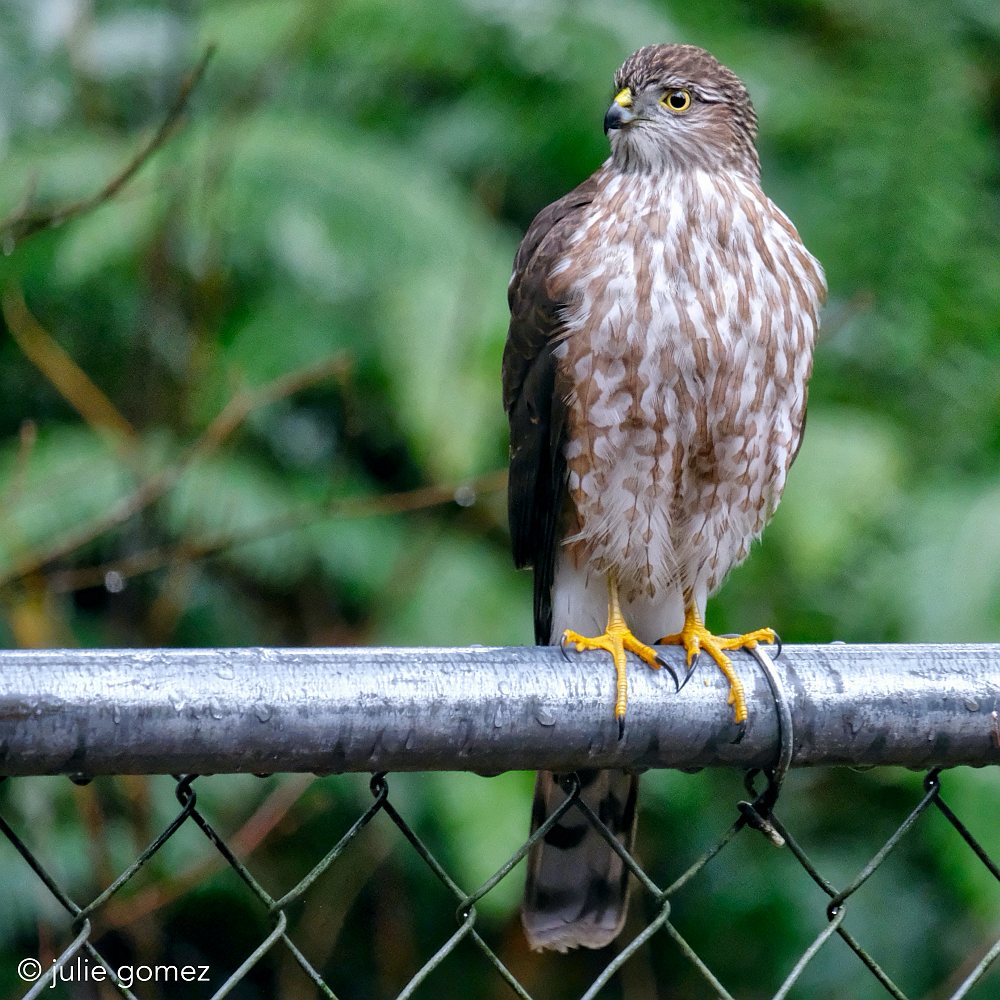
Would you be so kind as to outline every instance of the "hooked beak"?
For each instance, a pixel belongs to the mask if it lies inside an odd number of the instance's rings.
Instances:
[[[632,95],[629,88],[623,88],[615,97],[604,118],[604,131],[606,135],[612,130],[621,128],[633,121],[636,115],[631,111],[632,103]]]

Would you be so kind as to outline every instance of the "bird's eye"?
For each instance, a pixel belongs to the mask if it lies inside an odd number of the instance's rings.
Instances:
[[[668,91],[661,97],[660,103],[672,112],[680,114],[689,110],[692,102],[692,98],[690,92],[686,89],[678,89]]]

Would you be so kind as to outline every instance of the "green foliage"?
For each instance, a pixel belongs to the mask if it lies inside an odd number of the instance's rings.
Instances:
[[[1000,632],[1000,278],[998,141],[1000,137],[1000,18],[988,0],[927,0],[919,8],[854,0],[774,0],[768,4],[431,0],[229,0],[202,4],[98,2],[6,4],[0,50],[0,216],[88,197],[116,173],[160,122],[181,77],[207,41],[219,48],[182,126],[115,198],[67,224],[2,248],[0,287],[19,289],[45,332],[46,376],[24,355],[22,331],[0,327],[0,642],[125,645],[526,643],[531,635],[530,581],[510,568],[502,494],[488,485],[469,507],[448,500],[454,489],[504,466],[507,438],[498,394],[507,280],[516,242],[536,211],[583,179],[607,154],[600,126],[615,67],[637,45],[679,39],[706,45],[747,79],[758,109],[765,186],[826,266],[831,292],[815,366],[806,439],[773,525],[709,610],[721,630],[775,624],[786,641],[995,640]],[[371,953],[369,926],[394,935],[404,956],[429,955],[451,930],[448,899],[438,898],[441,921],[417,908],[425,876],[381,826],[320,883],[334,904],[308,911],[328,951],[367,997],[405,974]],[[173,815],[168,787],[153,779],[148,790],[109,781],[100,790],[16,784],[0,797],[80,895],[96,887],[94,858],[114,873]],[[421,831],[469,889],[501,862],[527,826],[528,782],[517,776],[400,778]],[[903,922],[872,906],[858,935],[886,953],[933,932],[948,959],[996,916],[983,873],[956,860],[948,830],[893,869]],[[853,810],[843,776],[808,776],[792,798],[831,877],[849,877],[866,858],[869,817],[880,830],[906,813],[905,777],[852,775]],[[642,854],[665,880],[731,821],[734,776],[647,776]],[[743,847],[746,879],[711,886],[719,922],[772,949],[777,970],[808,940],[796,916],[817,903],[776,861]],[[255,858],[276,885],[302,874],[366,802],[362,783],[318,782]],[[240,904],[238,887],[222,875],[117,940],[126,951],[164,930],[184,947],[202,947],[191,928],[237,907],[248,940],[260,941],[261,914]],[[2,959],[35,952],[38,914],[61,942],[65,924],[16,859],[0,852]],[[280,783],[230,777],[206,784],[207,809],[230,832]],[[156,888],[199,861],[203,844],[184,833],[142,877]],[[842,957],[831,951],[810,972],[813,995],[860,995],[868,983],[841,981]],[[516,882],[504,883],[482,909],[493,931],[516,936]],[[992,774],[949,776],[959,813],[975,816]],[[134,431],[126,440],[96,426],[93,408],[102,393]],[[915,994],[954,967],[929,951],[909,972]],[[54,343],[93,381],[81,402],[67,400],[68,370]],[[720,956],[731,982],[746,981],[755,948]],[[361,879],[398,888],[398,912]],[[273,996],[284,972],[268,969],[256,987]],[[443,483],[422,506],[396,496]],[[656,965],[664,981],[683,983],[684,969]],[[680,921],[695,941],[712,935]]]

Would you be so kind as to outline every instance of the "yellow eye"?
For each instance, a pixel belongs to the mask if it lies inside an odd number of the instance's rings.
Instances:
[[[692,98],[690,92],[686,89],[679,89],[666,92],[660,99],[660,103],[672,112],[680,114],[689,110],[692,102]]]

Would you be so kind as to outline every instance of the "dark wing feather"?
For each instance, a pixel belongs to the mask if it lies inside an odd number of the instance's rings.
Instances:
[[[578,225],[580,214],[591,203],[599,183],[599,172],[537,215],[518,249],[508,295],[511,319],[503,360],[503,400],[510,424],[510,469],[508,491],[508,512],[515,564],[519,568],[534,566],[534,611],[536,643],[547,644],[550,639],[552,617],[551,596],[560,517],[565,497],[566,468],[563,450],[566,410],[563,392],[559,388],[554,352],[562,326],[562,309],[566,304],[554,290],[551,269],[562,256],[568,236]]]

